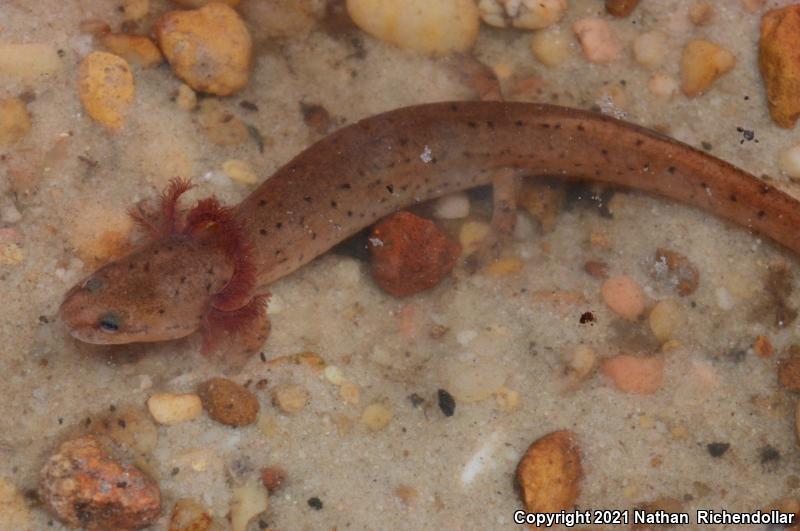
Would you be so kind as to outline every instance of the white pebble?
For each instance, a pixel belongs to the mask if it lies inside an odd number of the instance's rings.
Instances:
[[[791,177],[800,178],[800,144],[797,144],[783,151],[780,157],[780,166],[782,171]]]
[[[460,219],[468,216],[470,209],[470,203],[469,198],[466,193],[459,192],[442,197],[435,202],[434,209],[434,217],[441,219]]]
[[[498,27],[507,27],[511,26],[522,29],[541,29],[552,25],[561,19],[567,8],[567,0],[480,0],[478,6],[482,18],[487,24]]]
[[[328,365],[324,370],[324,375],[328,381],[335,385],[341,385],[344,381],[344,376],[340,368],[334,365]]]
[[[278,314],[282,312],[285,306],[283,299],[279,296],[274,294],[270,296],[267,308],[267,315],[273,315]]]
[[[571,56],[571,40],[566,32],[558,28],[550,28],[550,29],[539,31],[534,34],[531,41],[531,50],[535,58],[543,64],[550,67],[554,67],[566,61]]]
[[[715,290],[715,292],[717,303],[720,309],[728,311],[732,309],[735,305],[735,301],[732,295],[725,287],[720,287]]]

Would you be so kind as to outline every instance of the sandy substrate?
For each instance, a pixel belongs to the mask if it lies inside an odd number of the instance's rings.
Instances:
[[[263,349],[265,360],[312,350],[359,389],[358,403],[342,400],[340,387],[304,365],[271,366],[257,356],[233,379],[249,385],[261,402],[260,420],[251,427],[231,429],[205,417],[160,429],[148,467],[162,488],[164,515],[152,529],[165,529],[175,500],[189,496],[204,504],[224,522],[233,488],[256,477],[261,467],[280,465],[288,476],[261,519],[275,529],[496,529],[512,527],[512,513],[521,506],[511,480],[519,458],[533,440],[558,428],[576,432],[585,464],[578,507],[622,509],[667,499],[691,514],[697,509],[756,510],[782,498],[800,496],[800,471],[794,423],[795,397],[776,382],[777,358],[800,337],[799,325],[778,326],[764,285],[770,269],[784,263],[790,279],[799,273],[797,259],[758,237],[692,209],[637,194],[616,193],[606,218],[595,208],[564,208],[549,232],[532,223],[504,253],[522,259],[522,270],[500,278],[457,270],[434,290],[399,301],[379,290],[370,278],[368,264],[349,255],[329,253],[270,287],[272,334]],[[189,392],[221,370],[200,357],[198,336],[162,344],[101,347],[73,341],[55,317],[64,293],[103,259],[102,251],[127,247],[126,207],[155,194],[176,174],[196,180],[191,199],[214,194],[232,204],[253,190],[220,172],[226,159],[248,161],[262,179],[321,136],[304,123],[300,102],[324,106],[338,125],[407,104],[476,97],[449,62],[406,53],[359,33],[339,35],[320,30],[278,41],[250,26],[257,45],[253,73],[246,90],[222,101],[227,110],[261,132],[264,150],[253,140],[234,146],[213,145],[198,127],[196,117],[173,103],[179,82],[167,67],[134,71],[137,92],[133,110],[123,131],[111,135],[86,117],[76,94],[77,63],[95,45],[77,30],[82,19],[97,18],[119,26],[117,2],[4,0],[0,6],[0,42],[50,42],[63,51],[61,73],[32,86],[0,77],[0,96],[31,92],[32,133],[20,144],[0,149],[0,202],[19,211],[21,220],[0,222],[19,231],[21,260],[0,264],[0,405],[0,477],[24,494],[32,529],[62,529],[35,500],[42,461],[68,432],[115,407],[143,406],[153,392]],[[779,153],[798,139],[796,131],[779,129],[770,122],[755,58],[760,15],[747,13],[737,1],[717,2],[714,23],[698,29],[685,20],[689,2],[644,0],[631,18],[611,22],[625,48],[620,59],[608,66],[589,65],[576,45],[572,58],[557,68],[544,68],[531,57],[528,33],[482,27],[475,57],[510,74],[503,86],[528,77],[541,78],[543,90],[535,100],[583,108],[601,107],[603,91],[615,87],[626,120],[663,130],[800,196],[800,188],[778,170]],[[583,343],[605,358],[619,353],[654,354],[661,348],[644,320],[631,324],[615,316],[601,300],[600,282],[582,271],[586,260],[606,261],[612,274],[626,274],[642,285],[650,301],[677,298],[686,323],[673,335],[679,345],[665,354],[666,372],[662,388],[652,396],[624,395],[599,373],[574,386],[565,377],[565,355]],[[677,77],[681,46],[695,35],[714,40],[736,54],[737,66],[701,98],[658,100],[648,93],[649,72],[632,62],[629,43],[638,32],[659,28],[668,32],[670,49],[661,71]],[[655,248],[666,247],[686,255],[700,272],[699,289],[685,298],[649,275]],[[311,400],[301,412],[287,416],[270,403],[270,388],[285,383],[302,385]],[[446,418],[437,404],[437,392],[470,375],[482,397],[471,403],[456,396],[456,414]],[[12,190],[11,163],[39,159],[50,153],[24,190]],[[370,431],[360,420],[365,407],[378,402],[394,414],[385,429]],[[600,1],[572,0],[563,28],[579,17],[602,14]],[[585,301],[560,306],[536,295],[555,289],[581,293]],[[757,336],[767,335],[777,354],[761,359],[751,348]],[[488,220],[489,205],[484,196],[473,196],[472,219]],[[492,390],[518,391],[519,405],[508,409]],[[711,443],[730,444],[723,456],[711,456]],[[785,303],[798,308],[800,294],[790,291]],[[590,243],[598,232],[607,236],[607,247]],[[594,325],[578,322],[585,311],[594,313]],[[152,1],[151,13],[163,12],[167,2]],[[456,235],[463,219],[442,225]],[[738,128],[755,131],[755,140],[746,141]],[[764,9],[790,2],[768,1]]]

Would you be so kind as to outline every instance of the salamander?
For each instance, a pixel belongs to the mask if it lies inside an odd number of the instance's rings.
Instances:
[[[698,207],[769,238],[796,253],[800,251],[800,202],[733,165],[654,131],[597,113],[543,104],[477,101],[433,103],[408,107],[373,116],[342,128],[310,146],[274,173],[236,207],[225,207],[213,198],[203,199],[185,213],[178,206],[179,197],[191,184],[175,179],[162,196],[160,214],[155,220],[134,212],[134,217],[151,235],[150,241],[129,255],[101,267],[67,292],[59,313],[73,336],[88,343],[105,344],[163,341],[202,331],[205,351],[215,347],[218,338],[247,332],[265,313],[265,294],[260,290],[303,266],[341,241],[395,211],[450,193],[497,182],[509,182],[508,175],[531,177],[551,176],[592,181],[644,191]]]

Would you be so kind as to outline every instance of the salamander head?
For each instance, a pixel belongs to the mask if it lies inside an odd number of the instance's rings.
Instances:
[[[75,338],[93,344],[121,344],[135,342],[152,342],[184,337],[199,329],[208,304],[209,296],[222,288],[232,273],[232,267],[219,250],[194,239],[177,236],[156,241],[123,258],[105,265],[70,290],[61,305],[59,313]]]

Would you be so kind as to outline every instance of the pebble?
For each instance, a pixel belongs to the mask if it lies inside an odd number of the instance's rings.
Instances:
[[[324,369],[323,373],[326,379],[333,384],[338,386],[344,384],[344,376],[340,368],[334,365],[329,365]]]
[[[249,522],[259,515],[268,510],[269,494],[263,484],[258,480],[251,480],[242,486],[233,489],[231,495],[231,506],[230,513],[231,527],[232,531],[245,531],[248,527]]]
[[[670,98],[675,96],[679,90],[679,85],[676,79],[666,74],[656,73],[648,80],[648,90],[653,94],[661,98]]]
[[[793,4],[780,9],[770,10],[763,15],[761,22],[758,62],[760,71],[765,85],[770,114],[774,122],[782,127],[789,128],[793,127],[800,113],[800,92],[796,89],[800,80],[800,63],[796,59],[796,53],[800,46],[800,4]]]
[[[695,39],[688,42],[684,48],[680,62],[681,78],[681,89],[686,96],[692,98],[705,93],[718,78],[731,70],[736,65],[736,58],[732,53],[719,45],[703,39]]]
[[[151,68],[160,65],[164,59],[160,51],[153,41],[147,37],[143,36],[118,33],[108,33],[99,38],[101,44],[111,52],[123,58],[130,64],[144,68]]]
[[[567,61],[572,56],[571,39],[567,32],[559,28],[552,28],[535,32],[531,40],[531,50],[534,56],[538,61],[546,66],[555,67]]]
[[[204,6],[212,2],[219,2],[227,5],[231,7],[235,7],[239,5],[240,0],[170,0],[174,3],[182,7],[187,8],[199,8]]]
[[[651,330],[653,334],[662,344],[671,339],[674,333],[683,325],[684,319],[683,312],[680,304],[675,299],[665,299],[655,304],[650,312],[648,321]]]
[[[229,112],[221,102],[214,98],[205,98],[200,102],[197,114],[197,122],[200,128],[213,144],[221,146],[230,146],[242,144],[250,139],[247,127],[241,119]]]
[[[580,492],[580,484],[584,474],[581,462],[581,453],[576,434],[566,429],[546,434],[535,441],[528,447],[517,467],[515,477],[525,510],[534,513],[557,513],[561,511],[572,511]]]
[[[324,4],[320,10],[320,2],[313,0],[271,0],[267,2],[245,2],[240,9],[244,18],[253,27],[258,28],[258,33],[253,37],[257,39],[284,39],[307,34],[314,28],[320,18],[325,15]]]
[[[736,301],[732,294],[724,287],[720,286],[715,289],[715,294],[717,306],[721,309],[727,311],[731,310],[735,305]]]
[[[56,47],[50,44],[40,43],[32,43],[20,44],[6,43],[0,45],[0,75],[28,83],[34,83],[46,77],[54,76],[62,70],[63,64]]]
[[[225,174],[233,180],[246,185],[252,185],[258,183],[258,176],[251,166],[247,162],[237,159],[229,159],[222,164],[222,169]]]
[[[126,21],[137,21],[144,18],[148,14],[150,6],[150,0],[122,0],[122,6],[123,16]]]
[[[182,498],[175,503],[169,524],[168,531],[214,531],[221,530],[208,509],[194,500],[189,498]]]
[[[90,531],[103,531],[108,529],[125,530],[145,527],[153,523],[161,512],[160,491],[157,483],[133,465],[118,462],[102,448],[94,436],[88,435],[69,440],[61,444],[56,452],[48,458],[41,472],[39,495],[47,508],[60,520],[70,526],[84,528]]]
[[[220,423],[231,426],[238,427],[249,425],[256,421],[260,407],[259,403],[255,395],[246,388],[228,379],[222,378],[213,378],[201,384],[198,389],[198,394],[201,399],[203,406],[211,418]]]
[[[589,62],[601,64],[609,63],[615,60],[619,53],[619,45],[610,24],[605,19],[595,18],[583,18],[574,22],[572,28],[581,45],[584,56]]]
[[[372,431],[379,431],[385,428],[389,424],[393,417],[392,411],[384,405],[380,403],[373,403],[366,407],[363,412],[361,418],[361,422],[367,426]]]
[[[627,355],[622,354],[603,360],[601,369],[604,375],[611,379],[614,386],[620,391],[625,393],[645,395],[653,394],[662,386],[665,362],[662,356],[646,357]]]
[[[682,296],[687,296],[695,292],[698,287],[700,275],[699,272],[692,262],[683,254],[664,248],[657,248],[651,272],[654,279],[665,282],[674,287],[678,294]]]
[[[470,211],[470,201],[468,195],[462,191],[439,198],[434,204],[433,209],[433,216],[439,219],[459,219],[467,217]]]
[[[480,15],[484,22],[490,25],[498,27],[511,27],[534,30],[546,28],[558,22],[566,12],[568,5],[567,0],[479,0],[478,5]]]
[[[372,257],[371,275],[381,289],[397,297],[408,296],[434,287],[453,270],[461,251],[459,244],[453,241],[433,222],[405,211],[401,211],[386,218],[372,229],[369,246]]]
[[[31,127],[30,115],[24,102],[18,98],[10,97],[8,98],[0,99],[0,146],[13,144],[20,141],[26,137],[30,131]]]
[[[86,111],[92,119],[112,129],[118,129],[122,127],[125,121],[126,115],[134,99],[134,78],[127,61],[116,55],[106,52],[94,51],[85,57],[79,66],[78,89],[80,99]]]
[[[630,15],[639,3],[640,0],[605,0],[606,11],[610,14],[616,17],[626,17]]]
[[[360,403],[360,391],[359,387],[354,384],[348,382],[344,382],[340,387],[340,396],[344,403],[354,405]]]
[[[633,52],[636,62],[648,69],[655,69],[662,63],[666,55],[667,49],[667,36],[662,31],[654,30],[640,34],[633,40]]]
[[[347,9],[353,22],[361,29],[372,36],[401,48],[434,55],[443,55],[455,52],[466,52],[471,49],[478,35],[480,24],[480,13],[473,0],[405,0],[401,3],[394,0],[347,0]]]
[[[697,26],[702,26],[709,25],[713,20],[715,11],[713,5],[707,2],[696,2],[690,8],[689,13],[689,17],[692,23]]]
[[[774,352],[774,348],[770,341],[768,337],[764,335],[760,335],[756,337],[754,343],[753,348],[757,355],[761,358],[771,358]]]
[[[782,151],[780,158],[780,166],[782,171],[789,176],[795,178],[800,178],[800,144],[796,144]]]
[[[174,73],[196,91],[206,92],[222,96],[233,94],[245,87],[249,79],[252,57],[252,42],[247,28],[237,12],[226,4],[214,2],[195,10],[171,11],[161,16],[155,24],[155,33],[161,49],[171,66]]]
[[[645,297],[639,284],[631,278],[627,276],[618,276],[607,279],[603,284],[601,290],[602,296],[605,302],[610,309],[617,314],[626,319],[635,320],[642,314],[645,308]]]
[[[273,494],[281,488],[286,478],[286,473],[284,469],[278,466],[263,467],[260,472],[260,479],[262,483],[267,490],[269,494]]]
[[[800,392],[800,348],[794,346],[789,348],[788,353],[778,362],[778,380],[783,387],[791,391]]]
[[[497,408],[501,411],[509,412],[517,410],[520,404],[520,394],[518,391],[510,389],[504,386],[503,386],[496,390],[494,394]]]
[[[568,374],[575,377],[579,381],[585,380],[593,374],[598,362],[598,357],[595,351],[591,348],[585,345],[580,345],[574,349],[567,352],[565,358],[566,366],[568,370]]]
[[[281,384],[272,389],[272,403],[276,406],[283,412],[289,414],[297,413],[303,410],[306,406],[309,400],[309,393],[305,387],[297,384]]]
[[[23,261],[25,256],[21,248],[15,243],[5,242],[7,243],[0,243],[0,265],[18,265]]]
[[[11,483],[0,477],[0,529],[13,530],[26,530],[31,529],[30,512],[23,496]]]
[[[482,241],[491,234],[491,228],[489,224],[478,221],[468,221],[461,226],[459,233],[459,241],[461,245],[463,255],[465,256],[477,251]]]
[[[159,424],[168,425],[176,424],[197,418],[202,413],[202,403],[200,397],[195,394],[185,394],[159,393],[149,397],[147,401],[147,406],[152,416]]]

